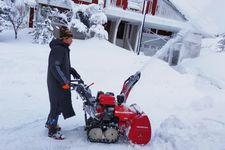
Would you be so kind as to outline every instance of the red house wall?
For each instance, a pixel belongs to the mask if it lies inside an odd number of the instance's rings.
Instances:
[[[152,15],[155,15],[157,6],[157,0],[153,0],[152,11],[152,13],[151,11]]]
[[[117,0],[116,2],[116,6],[121,7],[125,10],[126,9],[128,5],[128,1],[126,0]]]
[[[149,12],[153,15],[155,15],[157,7],[157,0],[151,0],[153,1],[148,1],[146,8],[146,13],[150,13]]]
[[[33,28],[33,24],[34,14],[34,8],[30,8],[29,21],[29,28]]]
[[[87,2],[84,0],[73,0],[75,3],[80,4],[92,4],[88,2]],[[98,0],[92,0],[92,3],[98,4]]]

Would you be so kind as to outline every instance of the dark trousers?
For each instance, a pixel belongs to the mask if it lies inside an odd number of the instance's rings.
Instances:
[[[50,114],[49,112],[48,118],[46,122],[46,125],[56,126],[58,124],[58,120],[59,116],[61,113],[58,106],[57,107],[57,103],[51,102],[50,103]]]

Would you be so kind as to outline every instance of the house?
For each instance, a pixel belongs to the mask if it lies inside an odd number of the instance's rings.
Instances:
[[[140,0],[111,0],[106,6],[104,10],[108,18],[107,30],[109,33],[109,41],[113,43],[126,49],[134,51],[138,53],[141,51],[148,55],[154,55],[158,49],[159,49],[174,35],[182,29],[186,21],[186,19],[175,7],[172,3],[167,0],[150,0],[146,1]]]
[[[36,14],[35,15],[36,9],[36,1],[34,0],[29,0],[25,2],[25,4],[28,9],[28,14],[27,12],[28,15],[26,19],[27,23],[27,27],[32,28],[34,27],[34,23]]]
[[[166,42],[183,28],[187,20],[176,8],[169,0],[72,0],[78,4],[82,4],[103,3],[104,9],[103,9],[108,19],[108,21],[105,27],[109,34],[108,40],[112,43],[131,51],[133,51],[137,53],[142,52],[146,55],[154,55]],[[69,5],[66,0],[59,1],[55,0],[36,0],[37,5],[40,6],[50,5],[59,9],[71,9],[70,3]],[[37,7],[30,10],[30,19],[29,26],[32,27],[34,20],[38,20],[38,14],[35,16],[33,15],[35,10],[39,13],[42,12],[37,10],[41,7]]]

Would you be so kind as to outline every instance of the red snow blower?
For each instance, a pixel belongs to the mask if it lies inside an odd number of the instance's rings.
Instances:
[[[137,82],[140,78],[141,72],[137,72],[131,76],[124,82],[122,90],[120,94],[115,97],[113,92],[105,92],[99,91],[96,97],[92,96],[91,91],[89,88],[92,84],[88,86],[78,82],[80,80],[72,81],[72,85],[73,89],[77,91],[83,101],[83,109],[85,113],[85,120],[87,135],[88,140],[92,142],[107,143],[113,143],[117,142],[120,136],[125,135],[129,141],[135,144],[146,144],[150,141],[151,137],[151,127],[149,119],[147,115],[135,104],[128,106],[125,104],[129,94],[132,88]]]

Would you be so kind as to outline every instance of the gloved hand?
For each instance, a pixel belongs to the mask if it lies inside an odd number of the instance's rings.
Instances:
[[[65,84],[61,87],[66,90],[70,89],[70,88],[69,84]]]
[[[80,79],[80,76],[75,69],[71,67],[70,72],[73,76],[75,79]]]

